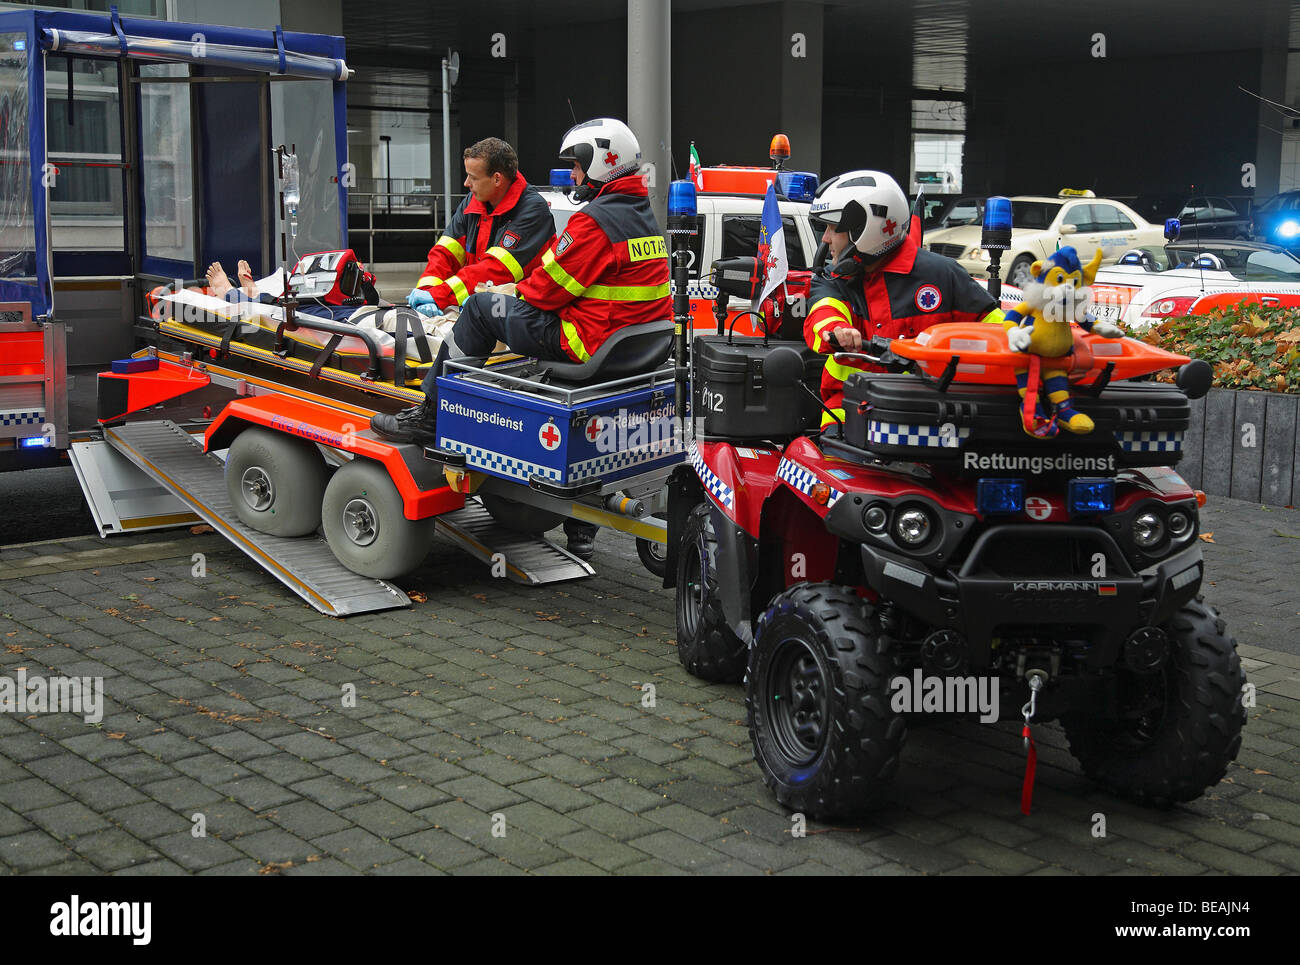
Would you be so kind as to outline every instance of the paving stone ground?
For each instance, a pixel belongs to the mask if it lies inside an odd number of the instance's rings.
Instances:
[[[1018,812],[1024,759],[1015,723],[914,722],[891,802],[880,813],[847,826],[811,824],[799,838],[751,759],[741,687],[707,685],[685,674],[675,653],[672,598],[641,570],[630,538],[602,533],[593,579],[547,588],[523,588],[498,579],[453,549],[437,546],[420,570],[398,583],[420,601],[411,609],[339,620],[317,615],[217,536],[175,532],[0,548],[0,674],[102,675],[105,715],[97,725],[70,714],[0,715],[0,869],[12,873],[225,874],[575,874],[632,873],[801,874],[1287,874],[1300,866],[1300,513],[1216,498],[1205,510],[1208,595],[1224,612],[1258,693],[1240,754],[1222,783],[1195,802],[1163,811],[1107,796],[1084,779],[1054,724],[1037,728],[1040,762],[1033,815]],[[192,577],[193,553],[206,556],[206,576]],[[1097,813],[1106,816],[1106,837],[1092,835]]]

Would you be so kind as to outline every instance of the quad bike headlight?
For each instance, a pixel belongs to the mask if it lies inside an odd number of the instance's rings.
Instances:
[[[888,510],[880,504],[873,504],[863,511],[863,523],[867,530],[873,534],[878,535],[884,534],[888,526]]]
[[[905,509],[898,513],[893,526],[893,533],[900,542],[910,546],[918,546],[924,543],[930,536],[934,529],[934,524],[929,514],[923,509],[913,507]]]
[[[1165,524],[1155,512],[1147,511],[1136,516],[1133,523],[1133,536],[1135,544],[1142,549],[1151,549],[1157,545],[1163,540],[1165,533]]]
[[[1168,521],[1168,529],[1171,536],[1176,539],[1180,539],[1186,536],[1192,530],[1191,521],[1187,514],[1180,511],[1175,511],[1170,514]]]

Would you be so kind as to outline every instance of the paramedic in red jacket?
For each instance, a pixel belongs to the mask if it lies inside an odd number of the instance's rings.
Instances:
[[[491,136],[466,148],[462,157],[466,174],[464,186],[470,191],[429,253],[427,263],[415,289],[407,296],[408,305],[426,315],[435,315],[451,306],[461,306],[481,281],[496,284],[517,283],[540,264],[542,254],[554,239],[554,223],[548,204],[518,171],[517,154],[507,142]]]
[[[394,415],[378,414],[370,420],[373,431],[395,441],[436,445],[436,379],[446,358],[488,356],[499,340],[520,354],[553,361],[586,362],[612,333],[628,325],[671,319],[667,245],[650,207],[647,188],[640,174],[640,145],[625,123],[602,117],[576,126],[565,135],[559,157],[573,163],[576,199],[589,202],[573,214],[553,248],[544,251],[539,267],[517,284],[517,298],[485,291],[465,300],[460,315],[423,384],[427,399],[419,406]],[[571,552],[589,559],[596,527],[568,519],[565,524]]]
[[[825,405],[843,419],[843,382],[858,370],[879,371],[878,367],[853,359],[837,360],[827,337],[833,332],[843,352],[861,352],[872,337],[910,338],[936,323],[995,320],[1001,315],[993,297],[953,260],[920,247],[910,230],[911,216],[906,197],[892,177],[878,171],[851,171],[825,182],[810,205],[809,217],[825,226],[823,240],[828,243],[833,263],[812,278],[804,330],[806,342],[816,351],[832,355],[825,363],[820,390]],[[823,429],[836,421],[823,413]]]

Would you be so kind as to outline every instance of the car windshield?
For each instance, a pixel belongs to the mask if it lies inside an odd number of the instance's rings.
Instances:
[[[1051,225],[1061,207],[1060,202],[1014,201],[1012,205],[1013,213],[1013,228],[1045,229]]]
[[[1261,213],[1268,213],[1283,210],[1292,210],[1295,208],[1298,195],[1294,192],[1288,192],[1286,193],[1278,194],[1261,205],[1258,210]]]
[[[1278,251],[1253,251],[1246,260],[1244,276],[1247,281],[1277,281],[1300,282],[1300,261],[1288,252]]]

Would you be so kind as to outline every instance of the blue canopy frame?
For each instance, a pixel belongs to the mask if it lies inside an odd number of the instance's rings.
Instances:
[[[0,12],[0,56],[26,54],[27,141],[30,161],[29,195],[34,241],[34,262],[12,260],[17,270],[0,266],[10,277],[0,277],[0,301],[31,301],[33,316],[49,315],[53,309],[49,205],[44,166],[47,160],[45,65],[46,52],[133,60],[142,63],[189,63],[227,71],[241,71],[252,77],[275,76],[332,80],[335,156],[340,166],[347,158],[346,109],[346,69],[343,38],[337,36],[233,27],[121,18],[114,7],[109,15],[37,10]],[[347,186],[344,178],[336,175],[340,238],[347,237]],[[4,101],[0,90],[0,150],[8,111],[16,106]],[[201,32],[205,41],[201,55],[195,52],[194,37]],[[139,164],[129,174],[141,189]],[[104,261],[92,255],[85,259],[85,268]],[[131,265],[132,273],[141,273],[147,267],[137,261]],[[133,238],[131,244],[142,253],[143,238]],[[217,204],[218,198],[204,198],[204,204]],[[4,44],[22,34],[21,45],[14,43]],[[139,138],[139,131],[127,132],[129,137]],[[14,277],[35,278],[35,284]]]

